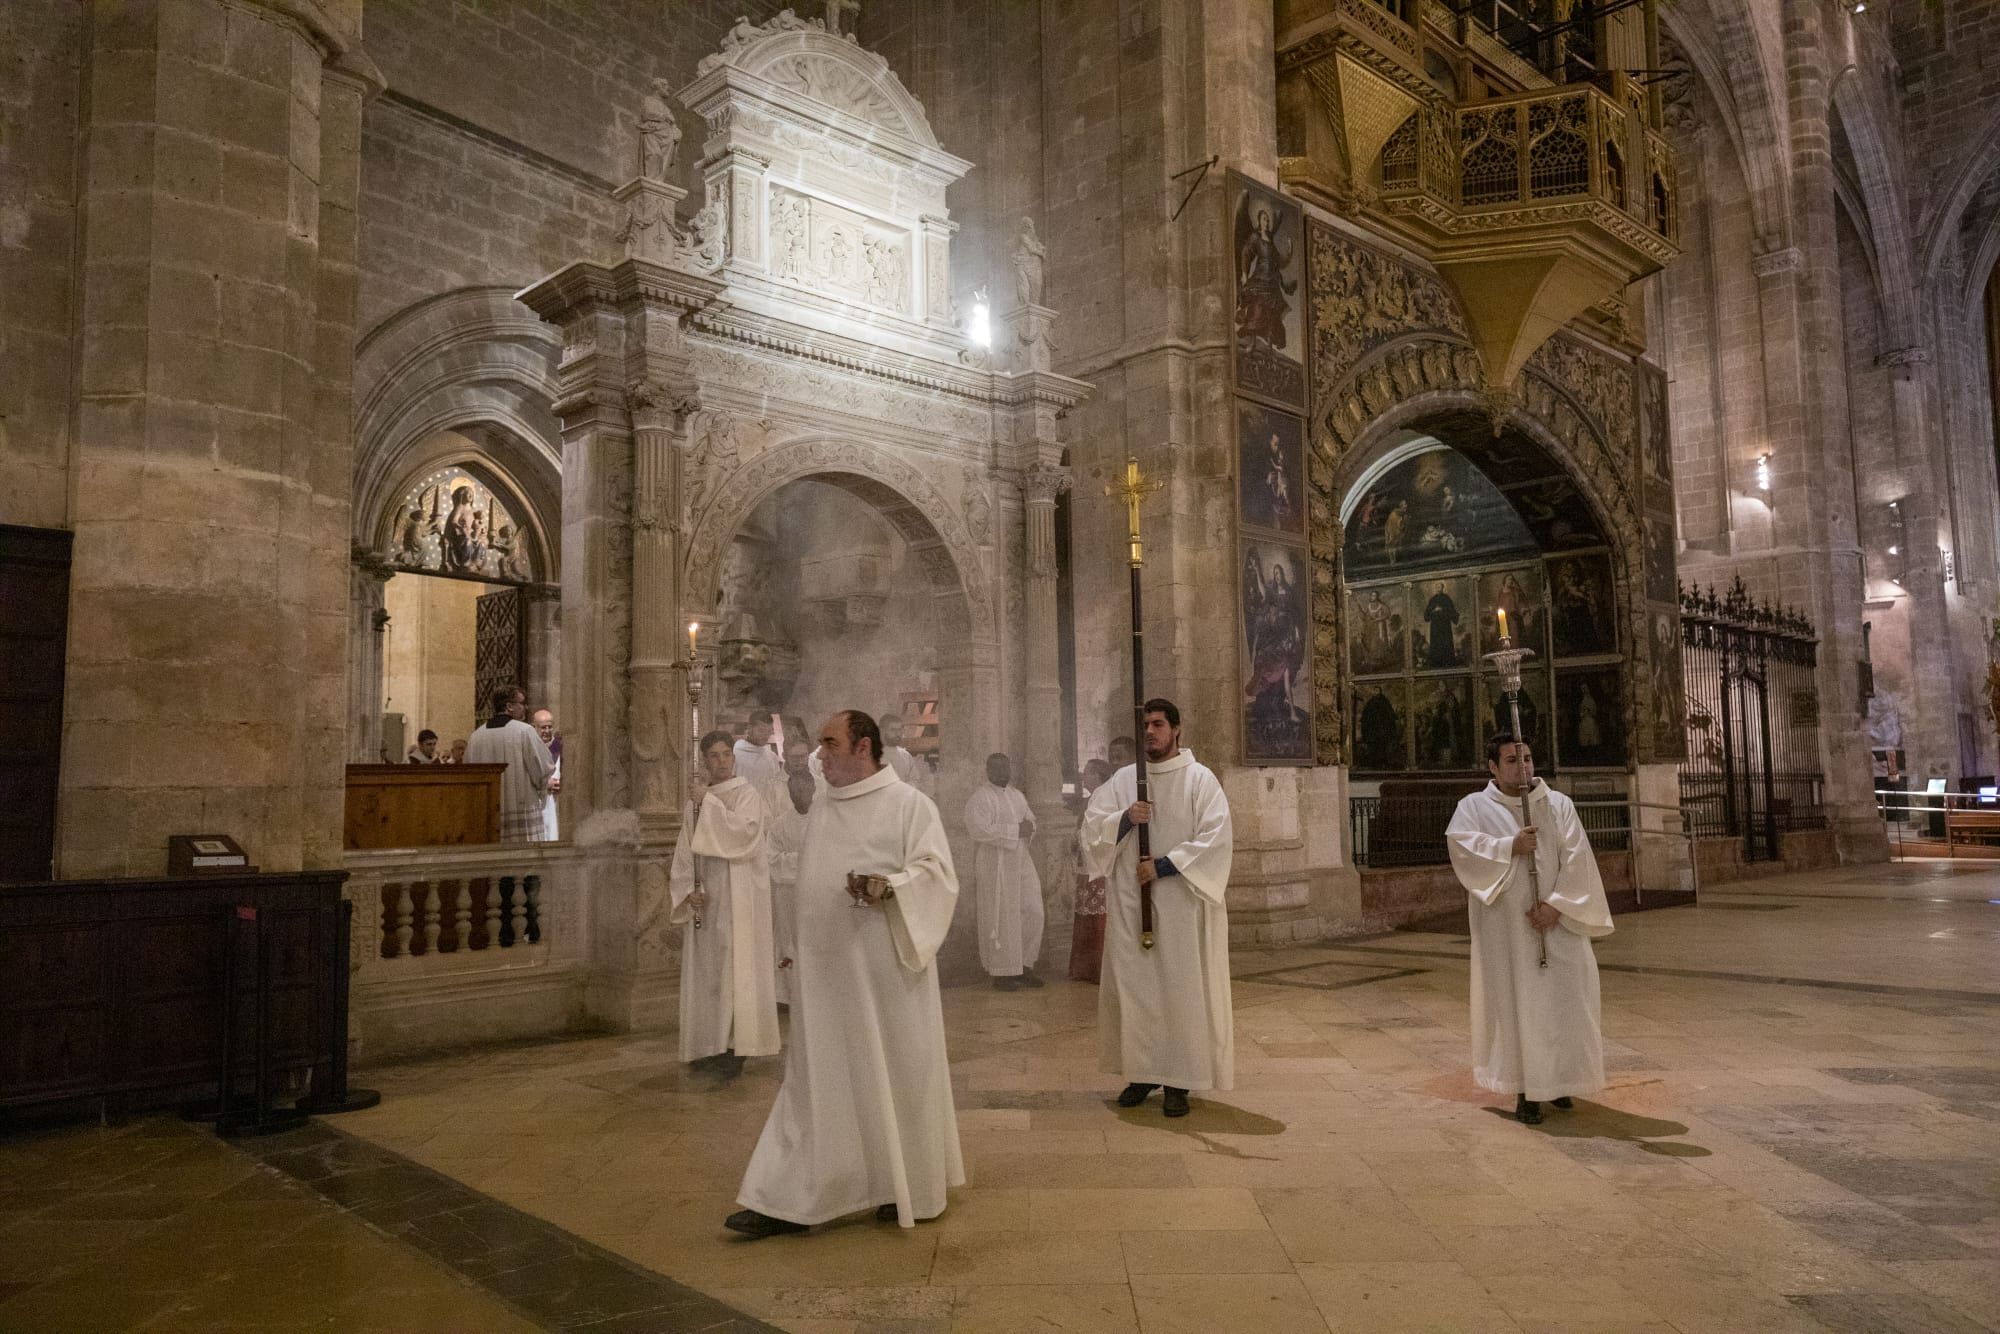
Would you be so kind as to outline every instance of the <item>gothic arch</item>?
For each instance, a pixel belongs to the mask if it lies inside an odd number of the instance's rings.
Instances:
[[[1663,7],[1659,19],[1664,30],[1685,54],[1718,110],[1748,188],[1754,232],[1769,248],[1785,245],[1791,235],[1788,134],[1783,83],[1772,77],[1756,22],[1746,6],[1757,0],[1711,0],[1707,5],[1679,4]]]
[[[460,466],[502,499],[515,516],[529,545],[530,567],[540,583],[555,583],[559,572],[553,533],[561,527],[559,513],[554,522],[530,499],[520,479],[500,460],[503,453],[469,432],[447,430],[425,437],[406,452],[378,510],[372,516],[357,509],[354,522],[364,545],[377,553],[392,550],[402,514],[400,501],[421,478],[443,467]]]
[[[561,479],[560,429],[552,408],[560,333],[514,299],[510,288],[466,288],[420,301],[377,325],[356,348],[353,536],[363,544],[372,540],[371,526],[399,496],[405,480],[462,448],[443,433],[455,433],[478,445],[481,459],[522,499],[524,522],[533,518],[548,578],[553,576],[558,555]]]
[[[1949,189],[1935,196],[1936,202],[1925,211],[1920,228],[1923,272],[1934,273],[1942,267],[1959,231],[1962,217],[1985,182],[2000,169],[2000,111],[1996,111],[1980,129],[1968,139],[1968,147],[1947,177]]]
[[[1852,155],[1853,186],[1858,198],[1849,202],[1850,217],[1868,252],[1884,320],[1887,347],[1904,346],[1916,341],[1921,323],[1916,306],[1917,285],[1911,263],[1912,238],[1907,223],[1907,191],[1900,162],[1889,143],[1887,98],[1892,94],[1851,64],[1837,74],[1830,100],[1829,118],[1837,121]]]
[[[730,470],[708,492],[692,519],[686,562],[686,594],[690,607],[713,607],[719,595],[722,561],[730,541],[764,500],[790,482],[809,479],[841,487],[872,505],[909,544],[938,596],[948,640],[969,646],[997,644],[997,624],[980,549],[949,496],[923,472],[888,449],[840,434],[796,436],[767,446],[756,457]]]

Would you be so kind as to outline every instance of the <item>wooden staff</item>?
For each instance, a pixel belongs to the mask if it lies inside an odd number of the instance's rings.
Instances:
[[[1522,681],[1521,663],[1524,658],[1533,656],[1533,650],[1513,647],[1508,630],[1505,610],[1498,613],[1501,649],[1486,656],[1495,666],[1509,709],[1511,732],[1517,745],[1528,743],[1522,732],[1518,699]],[[1535,904],[1543,902],[1539,891],[1538,850],[1527,858],[1530,888]],[[1529,813],[1530,788],[1522,791],[1520,821],[1523,828],[1531,827]],[[1537,931],[1540,950],[1539,968],[1545,970],[1549,967],[1546,946],[1546,933]]]
[[[694,776],[700,777],[703,770],[703,758],[699,750],[701,734],[700,699],[702,688],[697,651],[698,635],[698,622],[691,622],[688,627],[689,645],[687,680],[691,722],[689,747],[694,757]],[[688,839],[694,889],[693,929],[700,930],[703,925],[702,903],[705,896],[700,855],[691,847],[693,834],[699,821],[700,806],[692,806],[689,824],[682,837]]]
[[[1137,802],[1148,802],[1148,767],[1144,749],[1146,692],[1144,682],[1142,586],[1143,549],[1140,532],[1140,501],[1147,492],[1158,489],[1160,482],[1144,482],[1136,456],[1128,456],[1123,484],[1105,489],[1107,495],[1119,495],[1127,502],[1128,522],[1134,733],[1139,751],[1135,765]],[[1155,942],[1152,884],[1140,882],[1141,946],[1150,950]],[[1138,857],[1142,863],[1151,860],[1149,824],[1136,825]]]

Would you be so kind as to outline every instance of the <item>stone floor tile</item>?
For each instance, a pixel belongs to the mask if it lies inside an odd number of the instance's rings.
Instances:
[[[1061,1330],[1068,1334],[1136,1334],[1139,1328],[1131,1292],[1124,1283],[1088,1285],[1048,1285],[1036,1284],[971,1286],[958,1289],[958,1298],[950,1323],[951,1334],[1018,1334],[1024,1330]]]
[[[1184,1229],[1200,1230],[1263,1229],[1264,1220],[1250,1191],[1238,1187],[1145,1189],[1115,1188],[1067,1189],[1033,1189],[1030,1195],[1030,1228],[1042,1232],[1112,1232]]]
[[[1379,1331],[1383,1334],[1514,1334],[1520,1327],[1484,1286],[1451,1261],[1365,1262],[1299,1265],[1298,1273],[1331,1329]]]
[[[1133,1231],[1120,1234],[1128,1274],[1222,1274],[1291,1273],[1294,1264],[1273,1232],[1264,1229],[1227,1231]]]
[[[961,1286],[997,1284],[1027,1284],[1084,1285],[1125,1282],[1127,1272],[1118,1236],[1112,1232],[1080,1236],[1070,1232],[991,1232],[941,1235],[930,1277],[931,1283]]]
[[[1223,1330],[1253,1330],[1263,1334],[1327,1334],[1329,1327],[1297,1275],[1246,1274],[1242,1275],[1145,1275],[1132,1277],[1131,1288],[1142,1334],[1211,1334]]]

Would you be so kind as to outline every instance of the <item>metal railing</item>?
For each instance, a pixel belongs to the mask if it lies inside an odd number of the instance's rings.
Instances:
[[[1893,788],[1877,788],[1873,791],[1885,821],[1893,858],[1974,856],[1987,860],[2000,859],[2000,798],[1965,792],[1915,793]]]
[[[1445,831],[1460,795],[1350,796],[1350,847],[1354,866],[1372,869],[1445,865],[1450,861]],[[1692,888],[1699,891],[1699,872],[1693,844],[1697,836],[1681,807],[1626,798],[1592,799],[1572,800],[1594,852],[1633,852],[1646,838],[1668,838],[1685,843]],[[1678,817],[1679,828],[1647,828],[1643,823],[1643,812],[1658,812]],[[1633,873],[1635,896],[1643,897],[1635,861]]]

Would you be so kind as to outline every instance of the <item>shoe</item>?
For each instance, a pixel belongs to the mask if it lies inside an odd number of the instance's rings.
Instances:
[[[1019,978],[1014,976],[997,976],[992,979],[994,989],[1005,992],[1012,992],[1021,989],[1021,983]]]
[[[899,1222],[898,1206],[892,1202],[879,1205],[875,1213],[875,1220],[879,1223],[895,1223]]]
[[[807,1232],[809,1226],[772,1217],[750,1209],[744,1209],[729,1216],[725,1221],[725,1228],[753,1238]]]
[[[1129,1083],[1117,1097],[1117,1104],[1122,1107],[1135,1107],[1141,1104],[1159,1085],[1148,1083]]]
[[[1046,982],[1030,970],[1024,970],[1017,980],[1024,987],[1031,989],[1039,989],[1047,986]]]
[[[1177,1088],[1167,1087],[1163,1097],[1163,1113],[1168,1118],[1184,1117],[1190,1113],[1187,1090]]]
[[[1542,1121],[1540,1103],[1526,1099],[1524,1095],[1518,1095],[1514,1114],[1516,1119],[1524,1125],[1539,1125]]]
[[[726,1077],[733,1078],[740,1075],[746,1062],[746,1058],[731,1051],[716,1058],[715,1068],[721,1071]]]
[[[1574,1103],[1572,1098],[1568,1096],[1563,1096],[1551,1100],[1552,1105],[1558,1109],[1567,1111],[1573,1109]]]

